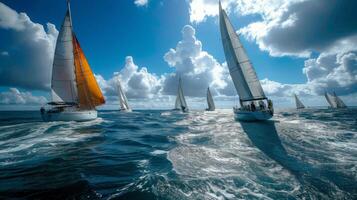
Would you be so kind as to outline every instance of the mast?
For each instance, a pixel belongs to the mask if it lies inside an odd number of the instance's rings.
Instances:
[[[241,42],[237,34],[226,13],[223,9],[219,1],[219,16],[221,37],[226,59],[230,74],[239,97],[242,102],[246,101],[259,100],[267,99],[265,95],[259,80],[257,76],[253,66],[249,59]]]
[[[69,17],[70,21],[70,25],[72,29],[73,32],[73,27],[71,13],[70,4],[70,0],[67,0],[67,10]]]

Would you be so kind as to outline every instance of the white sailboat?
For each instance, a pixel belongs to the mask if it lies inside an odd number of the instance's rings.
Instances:
[[[82,49],[73,31],[69,0],[67,3],[67,11],[57,39],[52,71],[51,92],[52,101],[45,106],[41,108],[41,115],[44,121],[85,121],[92,120],[97,118],[97,112],[94,107],[105,103],[104,98],[89,65]]]
[[[182,83],[181,76],[179,79],[178,92],[175,103],[175,107],[174,110],[181,110],[183,112],[188,112],[188,108],[184,95],[182,87]]]
[[[343,101],[335,94],[335,93],[334,91],[333,95],[329,94],[330,93],[325,92],[325,97],[330,106],[330,108],[345,108],[347,107]]]
[[[297,109],[304,109],[305,107],[296,94],[294,94],[296,106]]]
[[[215,106],[212,95],[211,94],[209,87],[207,89],[207,99],[208,109],[207,107],[206,111],[213,111],[215,110]]]
[[[343,101],[341,100],[343,99],[341,99],[337,96],[335,92],[333,93],[336,100],[337,107],[340,108],[347,108],[347,107]]]
[[[118,95],[119,99],[120,111],[126,112],[130,112],[132,111],[128,103],[127,97],[126,96],[123,90],[119,79],[118,80]]]
[[[272,118],[274,111],[272,101],[268,99],[265,95],[259,80],[253,67],[237,34],[236,33],[234,28],[228,18],[226,12],[222,9],[221,2],[219,2],[219,8],[220,28],[222,41],[225,55],[230,74],[240,99],[240,108],[236,107],[233,108],[236,119],[240,120],[249,121],[266,120]]]

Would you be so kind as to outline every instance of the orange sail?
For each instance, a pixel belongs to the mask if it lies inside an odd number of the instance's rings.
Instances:
[[[82,109],[92,109],[96,106],[104,104],[105,100],[103,95],[94,76],[86,58],[75,35],[73,34],[74,57],[76,81],[77,85],[78,97],[79,107]]]

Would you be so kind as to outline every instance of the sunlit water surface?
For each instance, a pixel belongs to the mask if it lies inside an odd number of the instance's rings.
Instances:
[[[186,115],[171,111],[138,111],[130,113],[122,113],[115,111],[101,111],[97,120],[83,123],[69,122],[42,122],[38,112],[0,112],[0,199],[149,199],[357,199],[357,109],[338,110],[318,109],[307,109],[302,111],[288,110],[278,111],[272,121],[256,123],[242,123],[235,121],[231,110],[219,110],[214,112],[192,111]]]

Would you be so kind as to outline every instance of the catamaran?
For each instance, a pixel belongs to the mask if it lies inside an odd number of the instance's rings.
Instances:
[[[67,11],[57,39],[52,70],[51,91],[51,95],[52,101],[40,109],[41,115],[44,121],[85,121],[92,120],[97,118],[97,112],[95,107],[104,104],[105,100],[81,47],[73,31],[71,16],[70,5],[69,1],[67,1]]]
[[[296,106],[296,109],[304,109],[305,107],[296,94],[294,94]]]
[[[208,86],[207,91],[207,99],[208,109],[207,107],[206,111],[213,111],[215,110],[215,106],[210,90]]]
[[[120,111],[126,112],[130,112],[132,111],[128,103],[127,97],[126,96],[123,90],[119,79],[118,80],[118,94],[120,107]]]
[[[325,97],[330,106],[330,108],[345,108],[347,107],[343,101],[337,96],[335,92],[334,91],[333,95],[329,94],[330,93],[325,92]]]
[[[259,80],[253,67],[238,36],[225,11],[222,9],[221,2],[219,2],[219,16],[221,37],[229,71],[240,100],[240,108],[236,107],[233,108],[236,119],[246,121],[256,121],[269,119],[273,116],[274,110],[272,101],[266,97]]]
[[[183,112],[188,112],[188,109],[186,101],[184,95],[182,87],[182,83],[181,76],[179,79],[178,92],[175,103],[175,107],[174,110],[179,110]]]

